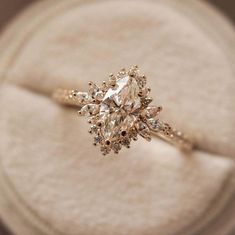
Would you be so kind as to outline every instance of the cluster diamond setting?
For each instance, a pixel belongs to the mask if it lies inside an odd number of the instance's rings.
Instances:
[[[150,130],[160,128],[157,117],[162,108],[154,106],[150,106],[152,99],[149,95],[151,89],[146,86],[146,77],[141,75],[137,66],[134,66],[127,70],[123,69],[115,75],[111,74],[108,81],[105,81],[99,86],[89,81],[89,92],[82,92],[73,91],[72,95],[75,102],[82,104],[82,108],[77,112],[81,116],[87,116],[91,127],[89,132],[94,135],[94,145],[100,145],[101,152],[105,155],[111,152],[118,153],[123,146],[129,148],[132,140],[137,140],[138,135],[139,135],[149,141],[151,140]]]

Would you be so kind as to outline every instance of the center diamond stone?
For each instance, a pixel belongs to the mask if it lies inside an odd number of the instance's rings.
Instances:
[[[89,87],[88,92],[80,92],[75,90],[63,92],[62,97],[66,97],[66,99],[61,101],[67,103],[67,98],[70,104],[81,106],[81,108],[78,112],[78,115],[83,116],[87,116],[90,125],[89,133],[95,135],[93,142],[95,146],[100,145],[100,149],[104,156],[112,151],[117,154],[121,150],[123,146],[129,148],[131,141],[136,141],[139,135],[148,141],[151,141],[151,131],[160,132],[167,131],[167,135],[171,129],[164,124],[162,126],[157,117],[162,107],[152,106],[148,105],[152,102],[152,99],[149,95],[151,89],[147,87],[147,81],[146,76],[141,74],[137,66],[132,66],[129,70],[121,69],[116,75],[110,74],[108,82],[104,81],[99,85],[91,81],[88,83]]]
[[[134,78],[127,75],[117,80],[115,88],[110,88],[106,93],[102,101],[100,109],[100,117],[104,124],[101,131],[105,139],[111,139],[119,136],[122,130],[129,130],[132,126],[135,120],[135,111],[141,107],[140,97],[138,95],[139,91],[139,87],[135,78]]]

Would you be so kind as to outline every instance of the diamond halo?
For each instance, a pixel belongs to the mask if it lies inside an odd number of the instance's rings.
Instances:
[[[151,89],[146,86],[146,77],[139,72],[138,66],[134,66],[127,70],[123,69],[116,74],[118,75],[110,74],[108,82],[104,82],[99,86],[93,82],[89,82],[89,92],[80,92],[76,90],[72,90],[71,97],[76,102],[82,104],[81,108],[78,112],[79,116],[87,116],[89,124],[91,124],[89,132],[94,135],[94,145],[100,145],[101,152],[105,155],[111,152],[118,153],[123,146],[129,148],[132,140],[137,140],[138,136],[140,136],[149,141],[151,140],[151,130],[162,129],[164,124],[159,121],[157,117],[162,108],[155,106],[151,106],[152,99],[149,95]]]

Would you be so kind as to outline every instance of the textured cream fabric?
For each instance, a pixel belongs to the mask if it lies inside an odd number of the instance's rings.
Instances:
[[[79,4],[74,1],[58,11],[38,26],[30,29],[22,44],[15,48],[10,64],[3,74],[7,82],[1,87],[0,100],[1,115],[0,127],[3,138],[0,143],[2,170],[4,175],[9,178],[16,192],[33,212],[34,217],[59,234],[98,234],[131,234],[158,234],[162,235],[191,234],[200,229],[216,216],[226,204],[233,191],[234,163],[227,156],[233,157],[235,152],[233,141],[235,130],[231,127],[234,123],[234,115],[233,102],[234,76],[228,55],[196,23],[172,6],[160,1],[127,1],[107,1]],[[88,80],[103,81],[109,72],[116,72],[118,69],[133,64],[139,64],[148,77],[155,101],[165,107],[164,118],[185,131],[193,135],[202,151],[198,151],[188,156],[184,155],[176,149],[157,139],[149,143],[142,140],[132,145],[131,150],[125,150],[117,157],[103,158],[91,144],[92,139],[87,132],[88,127],[85,121],[76,117],[74,110],[57,105],[49,97],[53,89],[59,87],[86,89]]]
[[[94,147],[90,146],[90,140],[83,120],[78,120],[71,109],[64,110],[47,98],[13,87],[5,86],[2,90],[1,107],[7,111],[2,115],[1,130],[5,137],[1,142],[1,150],[8,153],[7,158],[3,159],[3,165],[9,176],[14,182],[20,194],[26,196],[28,206],[37,209],[37,213],[49,223],[54,225],[59,231],[66,231],[66,234],[154,234],[158,232],[162,234],[172,234],[173,230],[177,234],[182,228],[198,220],[208,207],[215,211],[214,200],[220,200],[217,196],[223,186],[227,184],[229,175],[232,170],[231,161],[218,157],[199,152],[195,153],[190,156],[184,156],[176,149],[156,139],[147,145],[141,140],[133,146],[132,151],[124,150],[119,156],[103,159]]]

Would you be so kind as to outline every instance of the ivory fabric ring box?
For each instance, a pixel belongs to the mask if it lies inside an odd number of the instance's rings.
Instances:
[[[234,228],[234,207],[231,203],[234,198],[234,156],[235,150],[233,142],[235,131],[233,127],[235,112],[233,108],[234,92],[234,32],[232,26],[212,7],[201,1],[171,0],[125,1],[107,0],[97,1],[93,0],[85,1],[81,0],[59,1],[52,0],[37,2],[20,15],[7,27],[0,40],[0,74],[2,79],[0,97],[1,116],[0,121],[1,138],[0,145],[0,181],[1,185],[0,204],[0,213],[3,220],[16,235],[63,234],[69,235],[108,234],[171,235],[175,234],[228,235]],[[137,63],[148,78],[154,100],[166,108],[161,117],[195,138],[199,148],[190,155],[185,155],[177,149],[158,139],[146,144],[143,139],[118,155],[105,158],[92,146],[86,121],[76,116],[76,110],[69,109],[56,104],[51,98],[52,91],[59,87],[86,90],[88,81],[100,82],[106,79],[110,72],[117,72],[120,68]]]

